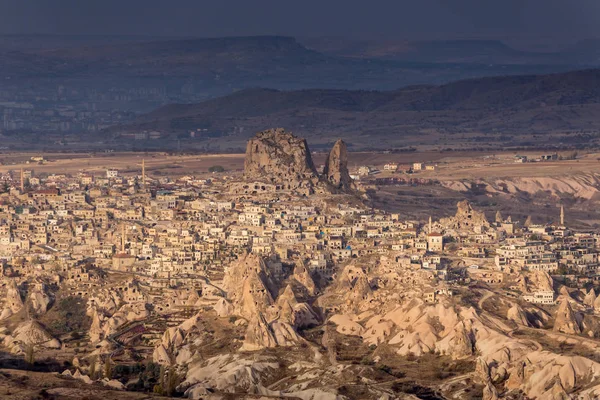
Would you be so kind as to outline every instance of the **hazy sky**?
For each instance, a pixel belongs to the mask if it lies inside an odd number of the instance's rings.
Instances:
[[[72,0],[0,0],[0,33],[105,34],[125,34],[173,36],[223,36],[277,34],[299,36],[329,36],[411,38],[437,38],[445,36],[504,37],[533,36],[573,40],[588,37],[600,37],[600,0],[336,0]]]

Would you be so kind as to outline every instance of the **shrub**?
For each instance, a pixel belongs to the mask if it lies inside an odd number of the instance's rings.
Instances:
[[[209,167],[208,171],[212,173],[219,172],[224,172],[225,170],[224,166],[216,165],[214,166]]]

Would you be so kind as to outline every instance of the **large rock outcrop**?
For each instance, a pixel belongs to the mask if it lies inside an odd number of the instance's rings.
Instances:
[[[347,165],[348,161],[347,148],[345,142],[340,139],[334,145],[328,156],[323,173],[323,178],[335,188],[339,190],[348,191],[353,189],[353,181],[349,173]]]
[[[319,182],[319,177],[313,162],[308,145],[305,139],[297,137],[291,133],[280,128],[260,132],[248,142],[244,167],[244,177],[246,181],[258,181],[277,186],[275,190],[296,190],[307,194],[314,193],[314,188]]]

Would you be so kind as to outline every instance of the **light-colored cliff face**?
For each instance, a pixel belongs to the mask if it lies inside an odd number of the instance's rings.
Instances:
[[[471,187],[471,183],[486,184],[486,191],[491,194],[500,193],[508,194],[512,195],[520,193],[528,193],[533,195],[539,192],[544,192],[553,196],[558,196],[562,194],[569,194],[581,200],[590,200],[596,197],[599,191],[600,183],[600,175],[593,173],[582,173],[568,176],[526,177],[510,177],[494,179],[482,179],[471,181],[445,180],[440,183],[450,189],[463,192],[469,191]]]

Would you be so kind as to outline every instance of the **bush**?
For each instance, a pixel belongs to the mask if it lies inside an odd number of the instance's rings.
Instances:
[[[219,172],[224,172],[225,170],[224,166],[216,165],[214,166],[209,167],[208,171],[212,173]]]

